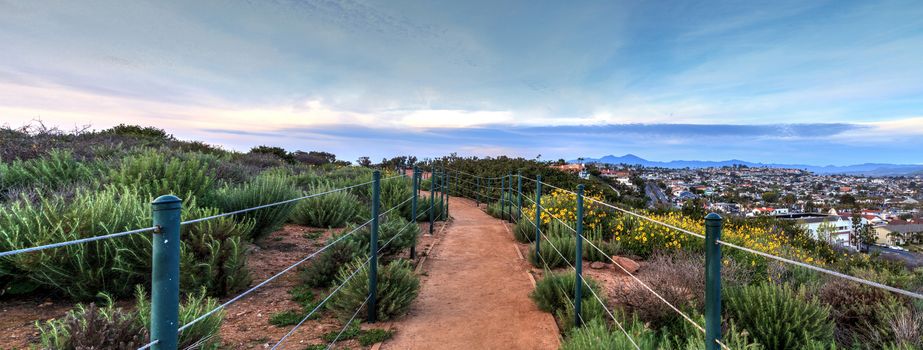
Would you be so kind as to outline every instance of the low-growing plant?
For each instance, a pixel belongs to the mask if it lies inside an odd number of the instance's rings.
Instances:
[[[521,243],[530,243],[534,241],[535,235],[535,228],[534,224],[527,220],[519,220],[515,225],[513,229],[514,238]]]
[[[375,328],[362,331],[358,338],[360,345],[365,346],[370,346],[377,343],[380,343],[392,338],[394,334],[394,330],[388,330],[382,329]]]
[[[408,248],[416,243],[420,232],[419,226],[408,222],[401,217],[395,215],[386,217],[379,225],[378,236],[378,246],[380,250],[379,254],[383,256],[388,256],[396,254]],[[357,242],[361,248],[361,251],[368,251],[371,237],[371,228],[367,225],[348,238]],[[346,231],[351,231],[350,227]]]
[[[595,350],[628,349],[635,348],[635,343],[642,350],[659,350],[663,348],[659,346],[659,338],[656,332],[647,328],[643,323],[636,319],[632,319],[628,322],[622,322],[625,332],[617,328],[610,328],[603,319],[593,319],[583,326],[570,330],[559,348],[561,350]],[[631,336],[626,335],[625,331]]]
[[[112,299],[104,294],[100,294],[106,303],[101,308],[94,303],[87,305],[79,304],[62,319],[52,319],[43,323],[36,321],[35,325],[38,331],[40,344],[45,349],[75,350],[82,349],[136,349],[142,346],[147,342],[148,336],[147,330],[140,321],[136,312],[130,312],[114,306]]]
[[[269,323],[277,327],[281,327],[293,325],[298,324],[302,319],[305,315],[299,310],[286,310],[284,311],[275,313],[270,316]]]
[[[222,309],[200,320],[188,328],[179,333],[178,348],[183,349],[193,348],[200,349],[218,349],[221,344],[219,331],[225,315]],[[216,308],[219,304],[217,299],[208,297],[204,289],[194,293],[188,293],[180,304],[178,321],[180,325],[186,325],[210,311]],[[136,287],[136,311],[145,329],[150,329],[151,323],[151,304],[146,294],[142,288]]]
[[[696,313],[688,315],[697,322],[697,327],[689,322],[682,321],[677,331],[672,333],[664,332],[659,348],[665,350],[706,350],[706,345],[705,336],[698,327],[705,327],[705,319],[703,315]],[[722,332],[722,343],[731,349],[754,350],[762,350],[766,348],[759,343],[745,330],[737,326],[733,320],[727,320],[725,329]],[[821,341],[809,340],[809,344],[821,344]],[[825,348],[817,348],[817,350],[829,350]]]
[[[540,242],[540,250],[537,258],[534,245],[530,246],[529,257],[530,262],[535,266],[540,268],[553,269],[568,266],[573,266],[576,259],[576,238],[573,236],[553,236]]]
[[[295,189],[286,175],[270,172],[261,175],[249,182],[233,187],[225,187],[219,190],[216,195],[216,202],[224,212],[230,212],[278,202],[298,197],[300,192]],[[259,239],[280,228],[290,215],[294,204],[288,203],[237,214],[241,218],[253,220],[255,225],[246,238],[251,241]]]
[[[431,205],[432,205],[432,214],[435,221],[445,221],[445,212],[444,201],[438,196],[434,199],[430,199],[427,192],[427,196],[422,196],[418,198],[418,217],[417,221],[429,221]]]
[[[355,196],[347,191],[339,191],[305,199],[298,202],[293,211],[291,218],[294,223],[307,226],[328,228],[333,227],[342,227],[356,219],[361,205]],[[325,182],[324,184],[313,186],[309,189],[308,194],[317,194],[331,191],[335,189]]]
[[[409,309],[411,303],[417,296],[419,292],[419,278],[414,274],[411,263],[405,260],[397,260],[385,266],[378,266],[377,305],[377,319],[385,321],[404,313]],[[345,284],[329,301],[330,309],[342,319],[348,319],[358,308],[361,315],[367,313],[367,305],[363,305],[369,294],[369,269],[364,259],[359,259],[343,267],[338,274],[338,281]],[[358,272],[347,280],[358,268]]]
[[[542,279],[537,282],[535,290],[530,293],[530,297],[542,311],[551,312],[563,309],[565,305],[573,303],[576,283],[576,276],[572,273],[556,273],[548,271]],[[586,277],[585,280],[597,293],[600,293],[599,288],[595,280]],[[590,293],[584,293],[584,297],[592,294]]]
[[[328,342],[339,341],[347,340],[355,338],[361,334],[360,322],[358,320],[354,320],[348,325],[343,329],[329,332],[322,335],[321,339]]]
[[[830,308],[814,298],[808,297],[803,288],[793,288],[787,285],[764,284],[750,285],[729,289],[726,296],[727,312],[738,325],[753,335],[754,339],[768,349],[794,349],[803,347],[810,341],[830,342],[833,338],[834,324],[830,317]]]
[[[317,256],[305,267],[300,270],[299,277],[307,286],[320,288],[330,286],[335,279],[338,271],[343,266],[354,260],[358,256],[363,255],[364,247],[357,241],[351,240],[347,238],[339,241]],[[330,241],[336,240],[339,236],[334,236]]]

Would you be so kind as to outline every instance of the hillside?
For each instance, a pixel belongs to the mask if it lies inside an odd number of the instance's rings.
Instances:
[[[616,164],[638,165],[647,167],[678,168],[697,168],[720,167],[738,165],[744,165],[750,167],[759,167],[801,169],[820,174],[847,174],[877,176],[895,176],[917,174],[923,173],[923,165],[901,164],[870,163],[842,166],[827,165],[822,166],[799,164],[786,164],[751,162],[735,159],[720,161],[676,160],[665,162],[647,160],[632,154],[621,156],[608,155],[600,158],[584,158],[582,162],[589,163]],[[570,163],[575,163],[579,160],[571,160]]]

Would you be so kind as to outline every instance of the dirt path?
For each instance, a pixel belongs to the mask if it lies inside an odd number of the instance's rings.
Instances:
[[[453,221],[444,232],[442,239],[430,254],[425,262],[421,292],[408,315],[395,322],[396,336],[383,345],[382,349],[554,349],[559,346],[558,332],[551,315],[540,311],[527,296],[534,289],[527,272],[529,267],[519,256],[510,234],[500,221],[489,216],[474,206],[474,202],[464,199],[450,198],[450,211]]]

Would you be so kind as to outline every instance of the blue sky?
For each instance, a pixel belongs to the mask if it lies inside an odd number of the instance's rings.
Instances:
[[[923,163],[923,11],[920,1],[602,1],[598,2],[474,1],[146,1],[0,1],[0,121],[15,127],[36,119],[64,127],[90,124],[98,129],[123,122],[159,126],[183,138],[198,139],[239,150],[261,143],[306,150],[329,150],[348,160],[365,155],[378,158],[409,153],[424,157],[452,153],[483,156],[505,154],[550,159],[632,153],[653,160],[690,159],[706,160],[739,159],[767,162],[841,165],[868,162]]]

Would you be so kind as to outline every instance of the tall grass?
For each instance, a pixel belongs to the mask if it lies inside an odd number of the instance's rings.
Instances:
[[[268,172],[257,177],[251,181],[234,187],[226,186],[220,189],[216,195],[216,204],[225,212],[230,212],[286,200],[298,197],[301,193],[293,186],[287,175],[272,172]],[[280,228],[291,214],[294,207],[294,203],[290,203],[251,211],[237,215],[238,217],[254,221],[254,226],[245,238],[249,240],[257,240]]]
[[[4,289],[7,293],[26,293],[39,287],[61,292],[73,298],[86,300],[95,297],[100,290],[116,297],[129,295],[133,285],[148,280],[150,275],[152,238],[149,232],[110,239],[56,248],[35,253],[14,255],[2,260],[2,272],[6,274],[0,280],[6,282]],[[79,190],[72,196],[52,195],[35,202],[25,199],[12,203],[0,212],[0,250],[12,250],[96,236],[150,226],[151,220],[149,198],[128,187],[108,187],[98,191]],[[241,244],[244,234],[254,225],[249,221],[237,222],[230,217],[182,227],[181,236],[181,284],[186,291],[203,285],[212,293],[221,295],[248,284],[245,256]],[[212,209],[197,208],[194,200],[185,204],[183,216],[189,218],[203,217],[217,212]]]

